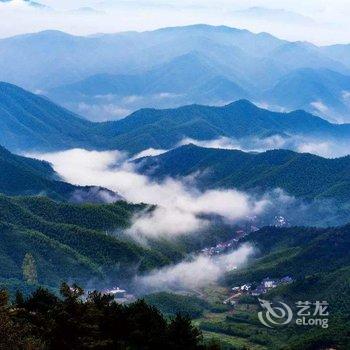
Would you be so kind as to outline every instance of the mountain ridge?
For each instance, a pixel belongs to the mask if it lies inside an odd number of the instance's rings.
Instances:
[[[146,157],[134,160],[139,172],[161,181],[168,177],[181,178],[195,174],[201,174],[196,178],[198,186],[203,189],[224,188],[237,188],[243,190],[255,190],[266,191],[281,188],[288,194],[307,199],[318,199],[325,198],[336,199],[342,202],[350,201],[350,192],[345,189],[350,188],[350,156],[333,159],[328,159],[306,153],[298,153],[288,150],[272,150],[261,153],[248,153],[237,150],[230,150],[207,148],[200,147],[190,144],[175,149],[154,157]]]
[[[220,104],[238,98],[247,97],[263,103],[261,91],[270,90],[284,77],[294,70],[302,68],[329,69],[350,76],[349,54],[347,46],[335,47],[321,47],[305,42],[294,42],[282,40],[267,33],[255,33],[245,30],[223,26],[193,25],[190,26],[167,28],[143,32],[130,32],[94,35],[85,37],[54,31],[47,31],[8,38],[0,40],[0,79],[22,86],[33,91],[44,91],[48,96],[53,89],[52,96],[54,100],[79,114],[83,109],[91,111],[91,120],[99,117],[103,120],[118,118],[138,109],[142,106],[153,106],[159,108],[169,108],[197,102],[203,104]],[[125,99],[121,96],[115,96],[112,100],[96,98],[89,102],[88,98],[79,93],[79,88],[86,80],[97,75],[110,74],[114,76],[127,75],[137,75],[141,77],[158,67],[169,64],[175,60],[179,60],[177,68],[177,81],[183,81],[188,91],[185,95],[158,99],[146,93],[140,97],[137,88],[128,95],[142,100]],[[201,84],[203,90],[190,91],[192,76],[185,67],[181,73],[181,57],[195,51],[212,66],[219,70],[218,75],[240,87],[249,96],[236,96],[243,93],[234,89],[229,96],[224,89],[212,82]],[[162,87],[172,87],[171,77],[163,76]],[[330,110],[325,116],[331,118],[337,104],[328,106]],[[113,89],[106,91],[106,85],[96,95],[101,96],[103,90],[111,97]],[[64,94],[65,86],[70,86],[71,93]],[[345,118],[348,114],[350,109],[347,105]],[[341,103],[341,96],[337,96],[337,102]],[[216,93],[214,97],[211,93],[213,89]],[[22,57],[31,57],[24,61]],[[194,67],[201,67],[193,63]],[[60,95],[57,90],[62,90]],[[280,104],[283,109],[282,99]]]
[[[30,158],[14,155],[4,148],[0,146],[0,193],[11,196],[47,196],[53,199],[66,202],[103,203],[108,199],[112,202],[113,201],[121,200],[121,197],[115,193],[106,189],[95,186],[76,186],[62,181],[56,173],[49,163]]]
[[[118,121],[94,123],[83,119],[77,115],[55,104],[49,100],[7,83],[0,83],[0,144],[12,151],[54,151],[75,148],[81,148],[102,150],[117,149],[134,154],[149,148],[169,149],[174,147],[185,138],[208,140],[224,137],[240,139],[250,137],[258,137],[262,138],[274,135],[301,135],[328,139],[350,139],[350,124],[333,124],[323,119],[302,111],[295,111],[288,113],[272,112],[258,107],[247,100],[239,100],[221,107],[215,106],[191,105],[170,109],[142,109]]]

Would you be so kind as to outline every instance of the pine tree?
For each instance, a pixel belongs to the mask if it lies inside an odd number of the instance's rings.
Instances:
[[[35,261],[34,257],[29,253],[26,253],[25,257],[24,258],[22,267],[24,280],[29,284],[36,284],[37,282],[37,273]]]

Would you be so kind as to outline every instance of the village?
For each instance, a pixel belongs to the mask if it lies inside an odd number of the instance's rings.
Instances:
[[[234,306],[239,299],[243,296],[249,295],[252,296],[259,296],[266,293],[275,288],[281,285],[288,284],[293,282],[293,278],[289,276],[285,276],[279,279],[273,279],[268,277],[263,279],[260,283],[248,283],[238,286],[232,287],[232,293],[229,298],[228,298],[222,302],[226,305],[228,304]]]
[[[201,253],[207,256],[213,256],[223,254],[234,248],[237,248],[240,240],[241,240],[249,234],[249,233],[254,232],[260,230],[256,226],[250,225],[244,229],[240,229],[234,232],[234,238],[225,242],[221,242],[215,245],[215,246],[203,248],[201,251]]]
[[[221,242],[215,245],[215,246],[203,248],[201,251],[201,253],[207,256],[211,256],[223,254],[234,248],[238,248],[238,242],[251,233],[259,230],[257,222],[257,217],[250,217],[244,228],[239,229],[234,232],[234,238],[225,242]],[[281,216],[274,216],[272,226],[279,227],[281,228],[290,226],[289,222],[285,217]]]
[[[258,284],[249,283],[238,286],[232,288],[232,295],[222,303],[227,304],[234,305],[238,299],[244,295],[258,296],[266,293],[271,289],[276,287],[279,285],[292,282],[294,280],[290,277],[286,276],[280,279],[274,279],[266,278]],[[251,233],[259,230],[257,222],[257,217],[249,217],[245,226],[235,231],[233,235],[234,238],[224,242],[221,242],[211,247],[206,247],[201,250],[200,253],[206,256],[211,257],[227,253],[232,250],[238,248],[241,240]],[[132,302],[136,300],[136,298],[133,294],[129,293],[124,289],[114,286],[115,287],[103,289],[101,293],[105,295],[112,295],[115,301],[122,304]],[[282,216],[275,216],[273,222],[273,226],[280,227],[284,227],[289,225],[286,219]],[[236,266],[228,266],[226,271],[231,271],[236,269]]]

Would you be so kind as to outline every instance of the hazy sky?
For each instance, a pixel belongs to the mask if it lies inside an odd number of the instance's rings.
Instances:
[[[350,43],[350,0],[253,0],[181,0],[125,0],[121,1],[105,0],[36,0],[47,7],[32,6],[24,0],[0,1],[0,38],[22,33],[33,32],[48,29],[59,29],[70,33],[83,35],[101,32],[115,32],[131,30],[143,31],[168,26],[175,26],[199,23],[222,24],[234,27],[249,29],[254,32],[266,31],[285,39],[294,40],[307,40],[319,44],[326,44],[339,42]]]

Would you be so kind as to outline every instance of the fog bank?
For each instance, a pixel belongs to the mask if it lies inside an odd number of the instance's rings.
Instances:
[[[173,237],[200,231],[209,225],[208,216],[218,216],[230,223],[243,219],[248,216],[261,214],[269,203],[268,198],[257,199],[250,195],[233,189],[200,191],[187,182],[168,178],[161,182],[153,181],[146,176],[138,174],[132,163],[128,162],[126,154],[118,151],[99,152],[80,149],[74,149],[67,151],[44,154],[36,154],[31,156],[48,161],[53,165],[55,170],[65,181],[78,185],[91,185],[100,186],[116,192],[128,201],[134,203],[144,203],[157,205],[154,211],[147,211],[136,216],[131,227],[127,232],[130,236],[140,237],[144,236],[153,238],[161,236]]]
[[[174,290],[192,290],[210,285],[217,282],[229,271],[239,268],[247,262],[248,258],[252,256],[254,252],[253,246],[248,245],[244,245],[232,252],[227,254],[212,257],[200,255],[189,261],[184,261],[172,266],[169,266],[152,272],[145,276],[137,277],[134,282],[141,288],[149,291]]]

